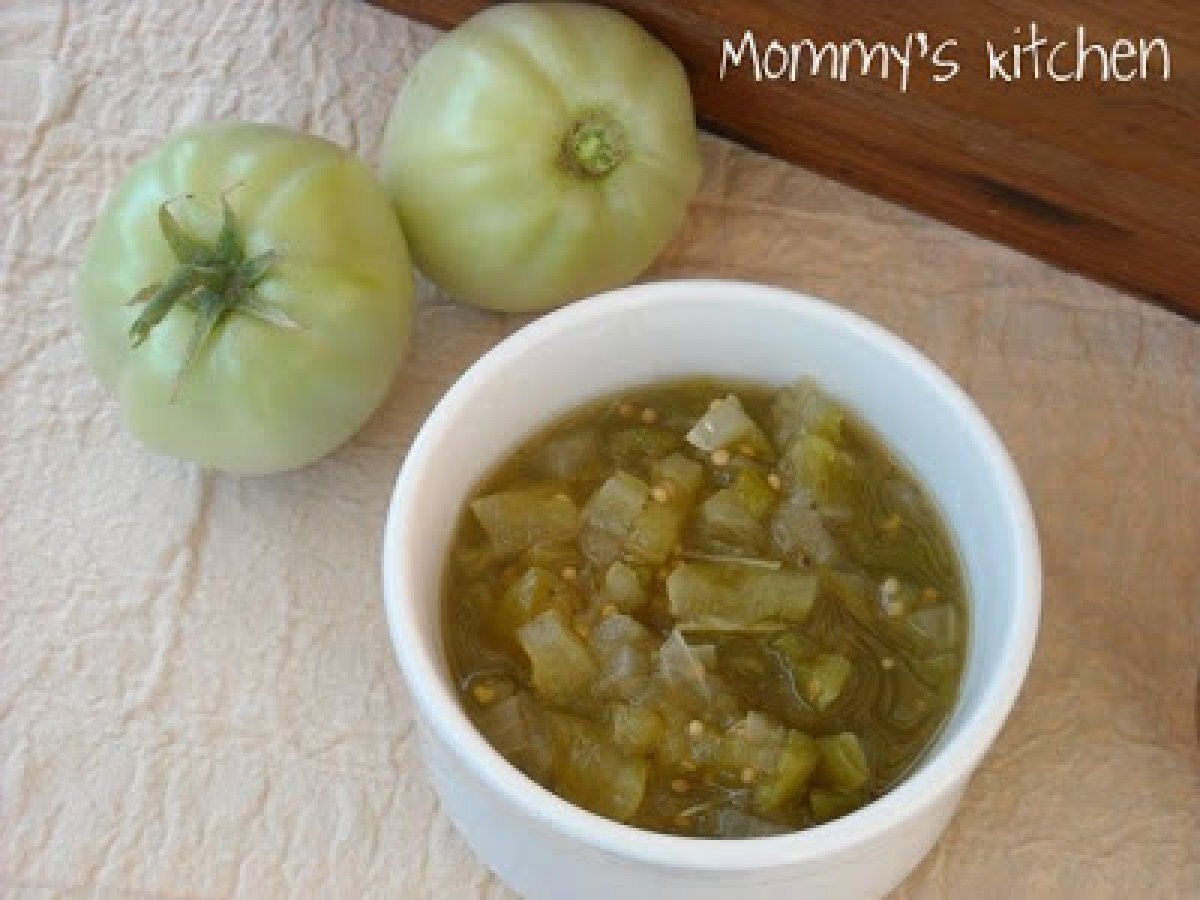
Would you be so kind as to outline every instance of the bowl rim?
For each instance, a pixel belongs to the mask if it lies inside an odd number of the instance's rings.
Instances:
[[[640,283],[590,297],[546,314],[507,336],[465,370],[436,404],[410,445],[393,490],[383,535],[382,566],[385,609],[394,650],[420,719],[435,732],[441,745],[451,748],[482,785],[499,795],[526,816],[603,853],[660,867],[735,873],[819,861],[856,850],[918,815],[965,783],[996,738],[1019,693],[1031,660],[1040,618],[1042,578],[1038,537],[1032,509],[1015,465],[994,429],[964,391],[938,366],[898,336],[856,312],[797,291],[752,282],[715,279],[675,279]],[[999,653],[998,676],[983,686],[980,699],[956,733],[912,775],[860,810],[824,825],[774,836],[732,840],[667,835],[608,820],[558,797],[506,761],[480,734],[438,674],[435,659],[442,650],[420,636],[404,587],[415,546],[403,542],[417,504],[408,502],[433,462],[428,451],[440,434],[451,427],[475,388],[556,335],[602,318],[656,306],[731,296],[743,303],[782,308],[803,317],[815,317],[871,345],[873,352],[891,353],[947,402],[972,436],[1004,496],[1005,527],[1014,531],[1016,607]]]

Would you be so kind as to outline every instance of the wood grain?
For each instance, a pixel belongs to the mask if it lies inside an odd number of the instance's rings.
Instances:
[[[687,67],[701,123],[716,132],[1069,268],[1129,288],[1150,300],[1200,320],[1200,2],[1064,0],[1051,8],[1008,0],[871,3],[810,0],[747,0],[743,2],[623,0],[609,4],[630,14],[674,49]],[[756,81],[746,64],[720,79],[722,39],[739,39],[748,28],[763,46],[774,37],[785,45],[803,39],[840,42],[853,38],[902,44],[908,32],[925,31],[933,44],[953,36],[959,75],[941,85],[931,81],[932,68],[914,69],[908,92],[901,94],[896,78],[865,77]],[[1170,80],[1100,81],[1095,66],[1081,83],[1025,79],[1009,83],[988,80],[986,41],[1011,46],[1019,27],[1027,40],[1031,20],[1052,40],[1075,40],[1076,25],[1086,26],[1087,40],[1111,46],[1116,38],[1165,37],[1171,56]],[[378,5],[440,27],[451,27],[487,4],[478,0],[372,0]]]

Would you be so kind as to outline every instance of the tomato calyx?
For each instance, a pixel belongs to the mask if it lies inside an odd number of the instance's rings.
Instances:
[[[605,110],[592,110],[581,115],[572,125],[563,139],[561,160],[567,170],[584,177],[597,179],[605,177],[618,167],[628,154],[628,139],[625,129],[618,120]]]
[[[132,347],[137,348],[178,303],[195,312],[196,321],[171,392],[173,402],[187,374],[194,366],[214,330],[230,313],[237,311],[278,327],[298,328],[298,324],[281,311],[263,304],[254,289],[273,272],[282,254],[277,250],[270,250],[247,259],[240,227],[224,193],[221,198],[222,224],[216,241],[209,242],[184,228],[170,210],[171,200],[163,202],[159,208],[159,227],[179,265],[164,282],[152,284],[136,292],[129,305],[144,305],[144,309],[133,323],[129,331]],[[177,199],[195,199],[189,194]]]

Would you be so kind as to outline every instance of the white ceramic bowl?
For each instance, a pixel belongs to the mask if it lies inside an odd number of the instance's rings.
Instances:
[[[899,883],[935,843],[958,804],[966,782],[997,735],[1019,691],[1032,653],[1039,616],[1041,575],[1034,521],[1020,479],[998,438],[969,399],[938,368],[901,340],[855,314],[809,297],[766,286],[718,281],[679,281],[638,285],[579,302],[537,320],[496,346],[465,373],[435,408],[411,446],[392,498],[384,542],[383,575],[390,632],[415,707],[424,755],[444,807],[479,857],[513,888],[530,898],[558,900],[695,900],[880,896]],[[746,840],[693,839],[645,832],[595,816],[556,797],[511,766],[477,733],[457,701],[442,649],[438,606],[444,560],[459,512],[476,482],[530,432],[590,398],[639,385],[693,374],[782,384],[809,375],[873,426],[933,492],[958,543],[969,586],[972,629],[962,692],[948,725],[917,771],[887,795],[843,819],[794,834]]]

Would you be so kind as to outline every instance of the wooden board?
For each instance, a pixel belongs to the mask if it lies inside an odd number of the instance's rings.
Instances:
[[[904,2],[801,0],[747,0],[743,2],[623,0],[609,4],[630,14],[674,49],[688,70],[700,119],[706,126],[755,147],[1070,268],[1130,288],[1152,301],[1200,319],[1200,3],[1189,0],[1064,0],[1051,6],[1003,0]],[[809,74],[806,60],[796,80],[755,80],[748,56],[720,78],[723,39],[739,44],[749,29],[762,50],[772,38],[787,46],[803,40],[886,42],[903,47],[907,34],[924,31],[933,46],[950,37],[959,43],[944,54],[960,62],[957,76],[938,84],[931,77],[942,70],[921,62],[912,66],[908,91],[901,93],[896,65],[887,79],[850,73],[844,81]],[[1078,25],[1086,28],[1086,44],[1164,37],[1170,56],[1170,78],[1162,80],[1162,54],[1151,50],[1146,79],[1102,81],[1096,54],[1089,57],[1082,82],[1032,79],[1028,53],[1022,79],[989,79],[988,40],[998,48],[1028,41],[1031,20],[1052,46],[1062,39],[1070,43],[1058,58],[1058,72],[1075,69]],[[379,5],[441,27],[453,26],[487,4],[478,0],[372,0]]]

